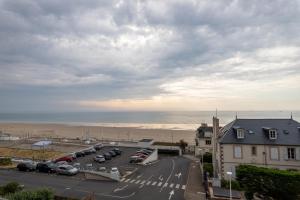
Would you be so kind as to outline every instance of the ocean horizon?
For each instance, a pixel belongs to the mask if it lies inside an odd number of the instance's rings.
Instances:
[[[202,123],[212,124],[212,117],[216,115],[216,111],[191,111],[157,112],[128,112],[122,112],[40,112],[4,113],[0,113],[0,122],[31,123],[52,123],[76,125],[102,126],[119,127],[153,128],[166,129],[171,129],[194,130]],[[235,119],[236,117],[241,118],[291,118],[291,111],[218,111],[217,115],[220,120],[220,124],[224,125]],[[300,121],[300,111],[293,111],[292,114],[293,119]]]

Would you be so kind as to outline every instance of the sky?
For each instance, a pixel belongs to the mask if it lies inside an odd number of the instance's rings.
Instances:
[[[0,0],[0,112],[43,111],[162,111],[226,110],[300,110],[300,0],[255,0],[251,1],[237,0],[212,1],[208,0],[177,0],[171,1],[151,0],[88,0],[13,0]]]

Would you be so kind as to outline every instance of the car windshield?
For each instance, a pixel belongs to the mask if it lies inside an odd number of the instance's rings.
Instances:
[[[65,166],[66,170],[70,170],[74,168],[71,166],[67,166],[66,167]]]

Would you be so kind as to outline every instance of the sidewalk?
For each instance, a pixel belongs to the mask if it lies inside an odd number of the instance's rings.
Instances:
[[[205,200],[205,190],[203,186],[202,181],[203,180],[201,171],[199,163],[195,161],[200,161],[196,158],[192,159],[193,156],[187,156],[190,157],[193,161],[190,165],[189,170],[187,183],[185,192],[184,196],[185,200]]]

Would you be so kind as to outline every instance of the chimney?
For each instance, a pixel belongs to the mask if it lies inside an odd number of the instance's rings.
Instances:
[[[213,135],[212,139],[213,145],[213,152],[212,156],[213,164],[213,175],[216,179],[218,171],[217,166],[217,162],[216,158],[217,152],[217,147],[219,132],[219,119],[217,117],[213,117]]]

